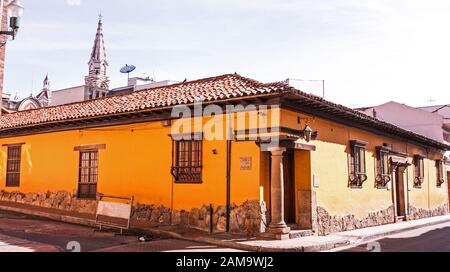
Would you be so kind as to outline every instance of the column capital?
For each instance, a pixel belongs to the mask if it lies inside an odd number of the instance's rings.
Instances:
[[[282,147],[269,147],[267,151],[271,152],[271,155],[274,156],[282,156],[284,152],[286,152],[287,149]]]

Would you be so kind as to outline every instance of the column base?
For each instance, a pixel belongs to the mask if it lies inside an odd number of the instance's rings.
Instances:
[[[266,232],[261,235],[262,237],[277,240],[285,240],[290,239],[290,228],[288,227],[272,227],[270,225]]]

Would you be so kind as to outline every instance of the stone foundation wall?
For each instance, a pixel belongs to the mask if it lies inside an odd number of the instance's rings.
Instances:
[[[206,231],[210,231],[211,217],[211,211],[210,206],[204,206],[200,208],[194,208],[188,211],[182,210],[181,211],[175,210],[173,212],[167,207],[160,205],[150,205],[138,204],[133,211],[132,217],[137,220],[141,220],[156,226],[159,225],[173,225],[198,229]],[[230,208],[230,228],[231,232],[244,233],[251,235],[258,234],[261,230],[261,222],[264,216],[261,216],[261,209],[259,201],[248,201],[241,205],[232,204]],[[225,205],[213,207],[212,216],[213,232],[226,232],[226,214],[227,210]]]
[[[337,232],[340,232],[369,227],[383,225],[393,223],[395,222],[395,210],[393,205],[385,210],[370,213],[365,219],[357,219],[354,215],[340,216],[331,216],[324,208],[320,207],[317,208],[317,223],[315,228],[317,229],[318,235],[326,235]],[[414,220],[444,215],[448,214],[448,204],[443,205],[431,210],[419,209],[409,204],[409,215],[407,216],[407,220]]]
[[[30,193],[12,192],[0,191],[0,201],[5,201],[18,203],[31,205],[40,207],[57,209],[76,212],[82,213],[86,213],[95,214],[97,207],[97,202],[93,200],[81,200],[77,199],[75,195],[64,191],[57,192],[37,193]]]
[[[210,231],[210,206],[205,206],[185,211],[171,210],[170,208],[160,205],[138,204],[132,208],[132,219],[143,221],[153,226],[168,225],[174,225],[198,229],[206,231]],[[97,201],[93,200],[78,200],[75,195],[68,192],[26,193],[0,191],[0,201],[5,201],[31,205],[40,207],[57,209],[82,213],[96,214]],[[238,233],[247,233],[251,236],[265,230],[262,229],[265,211],[260,211],[265,208],[260,206],[259,201],[248,201],[240,205],[232,204],[230,208],[230,231]],[[226,205],[221,206],[213,207],[213,232],[226,232]]]
[[[395,219],[395,212],[393,204],[392,206],[384,210],[379,211],[370,213],[367,217],[363,219],[359,219],[354,216],[356,215],[338,216],[333,216],[328,213],[325,209],[321,207],[317,207],[317,227],[318,235],[327,235],[331,233],[340,232],[363,228],[387,224],[394,223]]]
[[[423,208],[417,208],[412,205],[409,205],[409,211],[408,220],[414,220],[431,217],[438,216],[440,216],[448,214],[448,204],[445,204],[431,210],[421,209]]]

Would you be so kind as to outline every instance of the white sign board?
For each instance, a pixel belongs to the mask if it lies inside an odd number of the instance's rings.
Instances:
[[[117,203],[113,202],[99,201],[97,211],[97,215],[99,215],[111,217],[116,218],[129,219],[131,214],[131,205],[129,204]]]

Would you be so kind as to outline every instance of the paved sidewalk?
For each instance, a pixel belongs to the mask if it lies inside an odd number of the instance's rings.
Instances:
[[[52,246],[26,240],[8,236],[0,234],[0,252],[59,252],[58,248]]]
[[[441,224],[441,223],[450,222],[450,215],[442,216],[367,228],[337,233],[326,236],[312,236],[280,241],[269,240],[255,237],[248,237],[243,235],[223,233],[217,234],[211,234],[201,231],[192,229],[173,227],[175,226],[158,227],[152,226],[141,221],[132,221],[132,232],[142,235],[150,235],[165,238],[170,238],[189,241],[205,243],[222,247],[232,248],[246,251],[269,252],[309,252],[326,251],[342,247],[346,247],[390,235],[423,227]],[[0,210],[4,210],[42,217],[58,221],[89,226],[95,226],[94,216],[90,215],[37,207],[21,204],[0,202]]]

